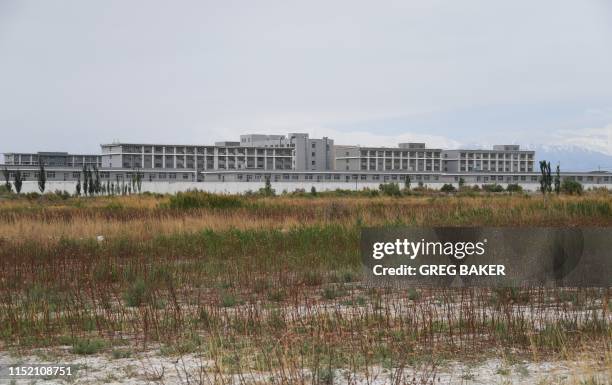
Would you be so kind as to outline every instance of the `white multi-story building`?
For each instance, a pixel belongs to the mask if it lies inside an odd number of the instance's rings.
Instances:
[[[441,171],[441,149],[434,149],[426,148],[425,143],[400,143],[397,148],[383,147],[337,146],[335,150],[335,169],[338,171],[371,171],[390,172],[394,171],[415,172],[430,171],[437,172]]]
[[[535,151],[521,150],[519,145],[496,145],[491,149],[475,149],[443,150],[443,171],[448,172],[485,172],[527,173],[534,171]]]

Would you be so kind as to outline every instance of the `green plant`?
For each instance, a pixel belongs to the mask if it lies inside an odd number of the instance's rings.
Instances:
[[[124,294],[124,299],[127,306],[132,307],[136,307],[141,305],[145,301],[147,294],[147,286],[145,282],[142,278],[137,278]]]
[[[90,355],[95,354],[99,352],[106,347],[106,343],[100,339],[79,339],[74,342],[72,350],[73,354],[84,355]]]
[[[554,181],[554,189],[556,194],[559,195],[561,190],[561,181],[560,170],[560,166],[561,165],[557,164],[556,171],[556,173]]]
[[[521,185],[517,184],[508,184],[506,188],[506,191],[512,193],[519,193],[523,191],[523,189]]]
[[[560,189],[563,193],[571,195],[581,195],[583,192],[583,187],[581,183],[580,182],[569,179],[564,179],[560,187]]]
[[[224,293],[221,297],[221,301],[220,305],[223,307],[232,307],[237,305],[240,304],[239,298],[236,296],[230,293]]]
[[[552,191],[552,184],[551,169],[550,162],[540,161],[540,169],[541,173],[540,182],[540,190],[543,195]]]
[[[242,201],[239,196],[212,194],[195,190],[192,191],[180,192],[173,196],[171,196],[167,207],[173,209],[183,209],[181,210],[192,209],[206,208],[217,209],[230,209],[242,206]]]
[[[10,182],[10,174],[7,168],[5,167],[4,166],[3,173],[5,180],[5,187],[7,192],[10,193],[12,190],[12,186]]]
[[[267,197],[275,196],[275,191],[271,186],[271,179],[269,175],[265,176],[265,183],[264,187],[259,189],[259,195]]]
[[[379,189],[383,195],[396,197],[401,196],[401,192],[398,184],[396,183],[384,183],[386,184],[381,184],[379,185]]]
[[[410,175],[406,175],[404,181],[404,186],[407,191],[409,191],[411,186],[411,180]]]
[[[17,194],[20,194],[22,187],[23,180],[22,175],[20,170],[16,170],[14,173],[14,184],[15,190]]]
[[[481,186],[483,190],[484,191],[492,193],[499,193],[504,191],[503,187],[501,185],[497,184],[485,184]]]
[[[46,173],[44,163],[41,159],[39,162],[38,182],[38,186],[41,193],[41,194],[44,193],[46,182]]]
[[[455,192],[456,190],[456,188],[451,184],[444,184],[440,189],[441,192],[450,193]]]

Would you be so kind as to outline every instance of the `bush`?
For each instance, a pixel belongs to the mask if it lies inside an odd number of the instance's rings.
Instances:
[[[508,184],[506,188],[506,191],[511,193],[516,192],[520,193],[521,192],[523,191],[523,187],[518,184]]]
[[[440,189],[441,192],[449,193],[457,191],[456,190],[456,188],[451,184],[444,184]]]
[[[401,196],[401,191],[398,184],[394,183],[387,183],[385,184],[381,184],[379,185],[379,189],[383,195],[389,196],[393,196],[398,197],[396,196]]]
[[[486,184],[482,186],[482,189],[487,192],[496,193],[503,192],[504,190],[502,186],[498,184]]]
[[[30,193],[26,193],[25,196],[28,200],[35,200],[39,198],[40,198],[41,195],[39,193],[35,192],[28,192]]]
[[[573,180],[568,179],[564,179],[561,185],[561,191],[566,194],[573,195],[581,195],[583,192],[583,187],[581,183]]]
[[[85,355],[90,355],[98,353],[100,350],[104,349],[106,345],[104,341],[99,339],[81,339],[76,341],[73,345],[72,351],[74,354]]]
[[[136,307],[141,305],[144,301],[146,296],[147,288],[145,282],[141,278],[137,278],[132,286],[130,286],[124,295],[124,299],[128,307]]]
[[[221,209],[236,208],[241,206],[242,202],[239,197],[231,195],[221,195],[198,191],[188,191],[186,192],[180,192],[175,195],[170,197],[170,201],[166,206],[172,209],[187,209],[208,208]]]

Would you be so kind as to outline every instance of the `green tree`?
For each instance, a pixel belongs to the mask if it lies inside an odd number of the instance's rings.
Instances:
[[[404,184],[405,189],[409,191],[411,186],[411,180],[410,175],[406,175],[405,177]]]
[[[510,193],[518,192],[519,193],[523,191],[523,189],[521,185],[514,183],[516,184],[508,184],[506,188],[506,191]]]
[[[583,187],[581,183],[580,182],[568,179],[564,179],[562,183],[560,188],[563,193],[571,195],[581,195],[583,192]]]
[[[76,195],[79,196],[81,195],[81,188],[82,190],[81,183],[81,173],[79,172],[77,176],[77,181],[75,191],[76,189]]]
[[[94,165],[94,173],[95,177],[94,184],[94,191],[96,194],[100,194],[101,190],[101,186],[99,172],[97,165]]]
[[[456,190],[456,188],[451,184],[444,184],[440,189],[441,192],[449,193],[457,191]]]
[[[541,188],[540,189],[543,195],[552,191],[552,182],[551,169],[550,162],[540,161],[540,172],[541,170],[540,184]]]
[[[44,165],[44,162],[41,160],[39,163],[38,182],[38,186],[41,193],[41,194],[44,193],[46,182],[46,173]]]
[[[139,171],[138,170],[136,177],[136,186],[139,194],[141,193],[142,185],[142,179],[143,173]]]
[[[94,183],[93,174],[90,168],[89,167],[87,171],[88,173],[88,192],[90,196],[93,196],[95,192],[95,187]]]
[[[379,185],[379,189],[383,195],[389,196],[393,196],[397,197],[401,196],[400,186],[396,183],[384,183],[386,184],[381,184]]]
[[[314,185],[311,188],[311,195],[315,196],[317,195],[317,191]]]
[[[20,194],[22,187],[23,180],[22,175],[20,170],[16,170],[14,174],[14,186],[17,194]]]
[[[266,176],[265,179],[265,184],[263,189],[262,187],[259,191],[260,194],[264,196],[273,196],[275,195],[275,191],[273,188],[272,190],[270,176]]]
[[[464,187],[465,183],[465,179],[462,177],[460,177],[458,183],[459,188],[460,190]]]
[[[12,190],[12,186],[10,180],[10,174],[7,168],[5,167],[4,166],[3,173],[5,180],[5,186],[8,192],[10,193]]]
[[[83,165],[82,173],[83,175],[83,195],[87,195],[89,191],[88,176],[88,170],[86,166],[87,165]]]
[[[558,164],[557,163],[556,172],[554,183],[554,188],[557,195],[559,195],[561,190],[561,184],[560,169],[560,165]]]

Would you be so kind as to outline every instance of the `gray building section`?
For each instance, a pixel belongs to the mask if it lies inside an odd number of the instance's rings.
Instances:
[[[432,171],[437,172],[441,171],[441,149],[430,149],[426,148],[424,143],[400,143],[397,148],[383,147],[339,146],[335,148],[336,171],[384,171],[388,172],[397,171],[411,172]]]
[[[535,151],[520,150],[519,145],[495,145],[491,150],[481,149],[471,149],[449,150],[443,151],[443,171],[448,172],[510,172],[528,173],[534,171]]]
[[[497,145],[490,149],[471,149],[449,150],[427,148],[426,143],[399,143],[397,147],[365,147],[353,145],[337,145],[329,138],[311,138],[305,133],[290,133],[286,135],[266,135],[260,134],[242,135],[239,141],[224,141],[209,145],[192,145],[129,143],[113,143],[101,145],[102,154],[79,155],[62,152],[6,153],[4,166],[13,179],[15,170],[20,170],[26,181],[35,181],[38,176],[40,162],[44,162],[48,181],[76,181],[81,175],[83,165],[98,167],[101,181],[105,183],[126,183],[139,174],[144,182],[261,182],[269,178],[273,182],[309,182],[349,183],[355,189],[360,183],[373,185],[377,183],[404,183],[408,176],[413,186],[449,183],[458,184],[462,178],[466,185],[501,184],[515,183],[536,186],[540,176],[534,165],[535,152],[522,150],[518,145]],[[612,185],[612,174],[604,172],[578,173],[562,172],[562,179],[572,179],[588,185]]]
[[[334,141],[326,137],[319,139],[309,138],[308,133],[290,133],[287,135],[269,135],[253,134],[240,136],[240,144],[244,146],[248,146],[270,148],[288,148],[292,149],[293,162],[292,169],[298,171],[302,170],[323,171],[333,169],[334,161]]]
[[[45,165],[50,166],[73,167],[83,167],[83,165],[101,167],[101,156],[96,154],[70,154],[66,152],[38,152],[36,153],[4,153],[5,165],[24,165],[22,166],[39,165],[41,162]]]

